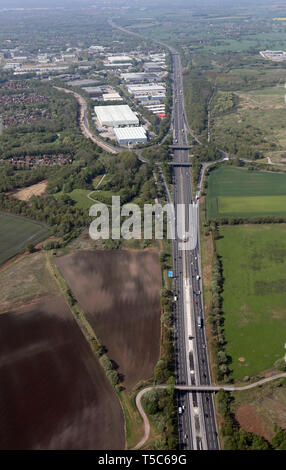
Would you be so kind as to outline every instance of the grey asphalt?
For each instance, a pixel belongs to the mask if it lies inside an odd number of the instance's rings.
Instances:
[[[175,347],[176,385],[210,385],[211,383],[206,345],[205,328],[198,326],[198,316],[204,319],[202,294],[194,294],[202,291],[201,280],[197,280],[197,275],[201,277],[200,260],[200,248],[199,244],[191,251],[179,251],[177,238],[173,243],[174,283],[174,292],[178,299],[175,306]],[[212,393],[206,393],[192,392],[192,400],[188,401],[188,392],[180,391],[178,395],[178,405],[185,407],[183,413],[178,415],[179,423],[179,432],[180,448],[185,449],[204,449],[215,450],[219,449],[216,421]],[[176,51],[172,50],[174,76],[173,87],[174,104],[173,111],[174,145],[185,147],[188,143],[186,133],[181,63],[180,58]],[[173,198],[175,206],[184,203],[187,209],[193,201],[190,169],[174,166],[174,191]],[[193,357],[188,358],[189,346],[185,331],[185,308],[183,295],[184,283],[183,257],[185,257],[185,274],[191,282],[191,297],[192,301],[191,314],[192,329],[195,333],[193,339]],[[189,162],[189,155],[187,150],[174,150],[174,162]],[[195,368],[195,374],[191,375],[191,380],[198,383],[188,384],[189,367]],[[194,413],[194,410],[199,410],[200,421]],[[185,217],[188,225],[188,210]],[[194,365],[189,364],[192,359]],[[199,422],[193,423],[194,419]]]

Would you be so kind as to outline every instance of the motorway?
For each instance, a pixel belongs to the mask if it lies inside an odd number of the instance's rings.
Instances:
[[[198,243],[194,249],[183,251],[179,250],[180,241],[177,237],[173,242],[174,297],[175,301],[174,329],[176,376],[176,385],[210,385],[211,381],[205,337],[201,274],[200,245],[198,236]],[[204,393],[186,391],[178,391],[178,412],[179,441],[181,449],[206,450],[219,450],[219,444],[212,392],[205,391]],[[173,47],[163,44],[171,51],[173,66],[173,110],[172,115],[174,146],[188,147],[187,131],[197,143],[201,143],[193,133],[188,124],[184,108],[184,101],[181,63],[179,54]],[[189,218],[188,208],[192,201],[191,171],[189,167],[182,167],[175,165],[173,169],[173,186],[174,190],[173,199],[177,218],[177,204],[184,204],[187,209],[185,214],[186,226],[188,226]],[[188,149],[174,149],[174,156],[173,160],[176,164],[189,162]],[[143,38],[139,34],[117,25],[112,20],[108,21],[111,26],[129,34]],[[202,317],[202,324],[198,325],[198,317]],[[197,222],[193,221],[196,231],[198,232]]]
[[[175,349],[176,385],[210,385],[211,381],[206,344],[204,322],[201,275],[199,236],[197,245],[194,249],[185,251],[178,249],[181,242],[177,237],[173,242],[174,289],[175,309]],[[179,436],[180,448],[199,450],[204,449],[215,450],[219,449],[217,430],[212,393],[187,392],[181,391],[178,393],[179,425]],[[173,61],[173,123],[174,145],[185,148],[188,144],[186,134],[182,78],[181,64],[179,55],[176,51],[171,50]],[[174,166],[173,181],[174,192],[173,198],[176,216],[182,216],[176,212],[177,204],[185,204],[185,210],[186,230],[188,230],[189,218],[189,205],[193,203],[190,167]],[[174,149],[174,163],[185,163],[189,162],[188,150]],[[192,218],[191,223],[195,225],[195,231],[199,232],[197,222]],[[203,323],[199,326],[199,316]]]

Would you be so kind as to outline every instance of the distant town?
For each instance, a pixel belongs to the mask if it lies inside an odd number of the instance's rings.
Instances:
[[[69,48],[59,54],[40,51],[36,55],[17,49],[12,50],[2,49],[0,53],[0,62],[3,70],[11,72],[13,76],[34,77],[44,81],[59,80],[65,82],[68,87],[75,88],[83,92],[95,104],[92,118],[100,136],[104,138],[116,141],[121,145],[131,145],[146,141],[154,136],[148,117],[149,113],[154,115],[160,120],[166,118],[166,78],[168,74],[166,59],[166,53],[162,51],[141,51],[135,50],[128,53],[111,53],[108,47],[97,45],[92,45],[86,49]],[[20,95],[0,95],[0,103],[7,104],[29,100],[37,103],[45,98],[34,94],[25,95],[25,85],[17,82],[12,83],[15,89],[24,90]],[[30,123],[37,115],[29,114],[29,119],[19,113],[15,116],[5,116],[0,117],[0,124],[5,128],[28,119]],[[135,109],[141,106],[148,114],[144,117]],[[41,118],[50,118],[42,110]],[[116,85],[110,83],[115,81]]]

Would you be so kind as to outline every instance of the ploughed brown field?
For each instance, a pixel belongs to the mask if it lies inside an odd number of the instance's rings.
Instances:
[[[49,301],[43,300],[0,315],[0,449],[124,449],[124,419],[120,404],[102,369],[72,316],[62,296],[56,295]]]
[[[147,379],[153,375],[153,371],[159,356],[160,340],[160,299],[161,277],[158,253],[154,251],[82,251],[56,259],[57,265],[85,313],[97,336],[107,349],[108,356],[119,366],[119,372],[123,377],[125,386],[130,389],[140,380]]]

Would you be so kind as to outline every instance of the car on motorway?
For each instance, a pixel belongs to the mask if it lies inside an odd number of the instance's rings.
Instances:
[[[181,406],[179,406],[178,409],[178,413],[181,414],[182,414],[183,410]]]
[[[174,299],[175,303],[177,300],[177,296],[175,294]]]
[[[197,323],[198,323],[198,327],[202,328],[203,326],[203,321],[201,316],[198,316]]]
[[[185,440],[186,438],[187,440],[188,436],[185,432],[184,437]]]

